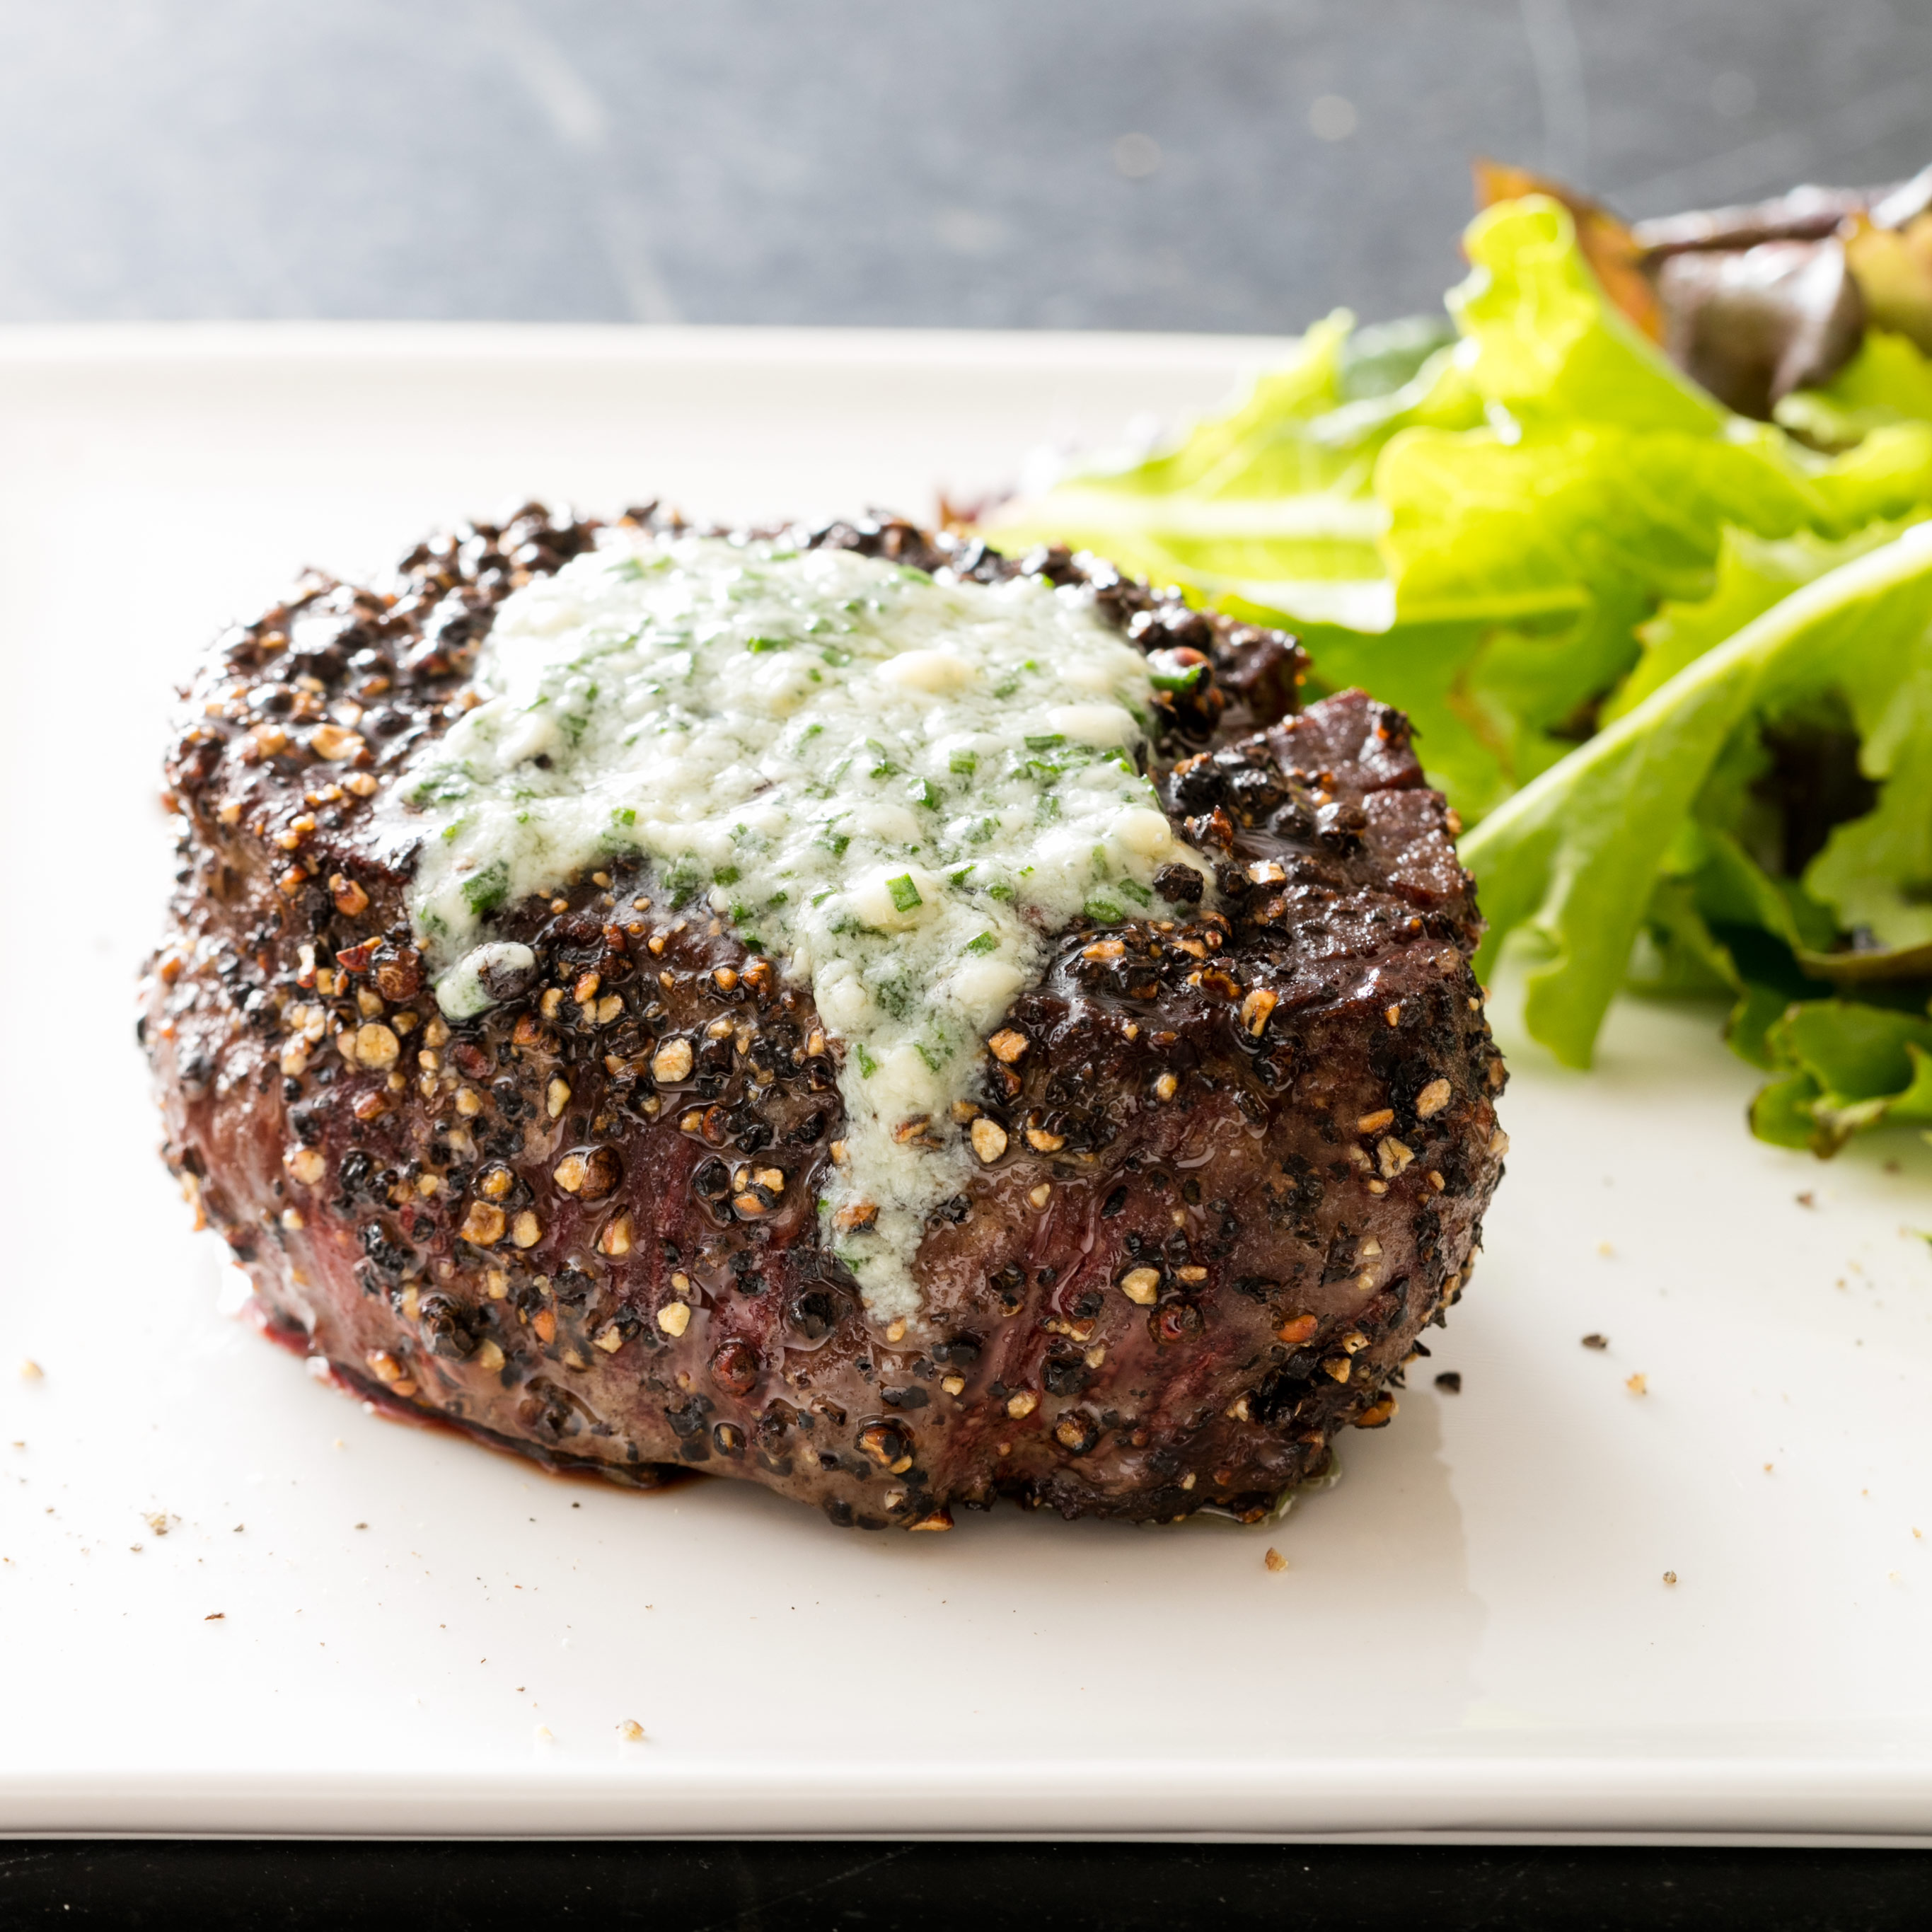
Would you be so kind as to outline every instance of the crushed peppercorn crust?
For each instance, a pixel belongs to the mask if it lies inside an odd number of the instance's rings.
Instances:
[[[1001,1496],[1075,1515],[1171,1520],[1210,1507],[1252,1519],[1328,1466],[1337,1430],[1386,1424],[1419,1334],[1461,1292],[1507,1148],[1494,1112],[1504,1077],[1468,962],[1481,928],[1442,800],[1425,786],[1401,716],[1350,692],[1296,712],[1304,660],[1285,635],[1208,614],[1058,549],[1007,560],[977,542],[888,520],[833,524],[791,536],[987,582],[1020,573],[1091,586],[1098,608],[1142,648],[1197,655],[1206,672],[1162,704],[1156,782],[1176,830],[1218,866],[1214,889],[1184,866],[1159,880],[1168,916],[1072,925],[986,1043],[974,1097],[908,1136],[956,1135],[976,1158],[971,1181],[932,1217],[916,1259],[924,1313],[881,1327],[819,1233],[820,1178],[842,1155],[838,1056],[806,992],[706,910],[671,904],[648,864],[614,862],[502,912],[496,930],[534,955],[480,1016],[453,1026],[437,1009],[404,908],[411,856],[376,835],[369,806],[416,749],[478,701],[470,671],[502,598],[593,544],[598,526],[531,506],[417,547],[388,583],[364,589],[311,574],[262,618],[218,638],[167,759],[168,802],[183,821],[172,929],[150,964],[140,1028],[164,1112],[166,1160],[250,1276],[264,1328],[388,1410],[447,1423],[544,1462],[649,1486],[679,1466],[750,1478],[819,1506],[840,1526],[933,1530]],[[652,508],[624,523],[675,527]]]

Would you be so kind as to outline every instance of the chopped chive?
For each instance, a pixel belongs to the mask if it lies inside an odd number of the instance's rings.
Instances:
[[[998,941],[992,933],[987,932],[980,933],[967,944],[963,950],[968,953],[982,955],[992,953],[998,950]]]
[[[665,880],[674,906],[682,906],[694,895],[701,880],[696,862],[688,854],[680,856],[670,867]]]
[[[500,860],[488,866],[464,884],[461,890],[462,897],[471,913],[481,917],[496,909],[508,896],[509,880],[507,864]]]
[[[1150,682],[1157,690],[1172,694],[1186,693],[1199,686],[1209,673],[1209,664],[1196,653],[1165,649],[1150,652],[1147,659]]]
[[[896,909],[902,913],[908,912],[922,904],[923,901],[916,886],[908,873],[896,876],[887,881],[887,888]]]

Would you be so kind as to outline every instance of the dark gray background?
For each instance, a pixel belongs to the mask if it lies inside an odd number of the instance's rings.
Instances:
[[[0,320],[203,317],[466,318],[1283,330],[1342,302],[1370,318],[1431,305],[1456,269],[1454,238],[1469,207],[1466,160],[1479,148],[1557,170],[1636,214],[1758,194],[1805,177],[1858,182],[1903,176],[1932,158],[1932,5],[1892,0],[0,0]]]

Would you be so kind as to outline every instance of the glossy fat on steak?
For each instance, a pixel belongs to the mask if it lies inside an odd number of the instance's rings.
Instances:
[[[975,1098],[958,1110],[979,1162],[970,1184],[932,1216],[916,1261],[923,1316],[882,1325],[822,1238],[815,1200],[840,1138],[839,1056],[805,991],[702,908],[674,910],[643,862],[591,874],[496,919],[538,962],[485,1014],[453,1027],[439,1011],[404,909],[409,861],[373,837],[370,807],[413,751],[475,702],[468,673],[502,597],[594,544],[596,526],[529,509],[418,548],[376,590],[310,577],[281,605],[218,639],[168,760],[169,800],[184,822],[172,928],[152,964],[141,1028],[166,1120],[165,1157],[252,1280],[261,1322],[356,1394],[562,1466],[649,1486],[670,1465],[760,1481],[862,1528],[946,1527],[952,1506],[1009,1497],[1073,1515],[1172,1520],[1209,1506],[1250,1517],[1328,1466],[1336,1430],[1388,1420],[1405,1360],[1464,1284],[1504,1147],[1493,1108],[1504,1077],[1468,963],[1480,926],[1442,800],[1425,786],[1401,716],[1353,692],[1294,713],[1303,660],[1282,634],[1196,612],[1092,560],[1044,550],[1020,560],[892,520],[834,524],[794,536],[988,581],[1020,572],[1093,586],[1099,608],[1142,646],[1199,650],[1214,676],[1168,703],[1156,780],[1176,829],[1217,865],[1218,890],[1179,878],[1172,916],[1071,926],[984,1048]]]

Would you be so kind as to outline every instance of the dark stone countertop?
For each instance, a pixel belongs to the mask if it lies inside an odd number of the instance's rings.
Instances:
[[[1636,214],[1772,190],[1807,176],[1855,182],[1904,176],[1932,156],[1932,9],[1870,0],[965,0],[927,8],[878,1],[346,0],[302,8],[227,0],[0,0],[0,321],[223,317],[464,318],[1288,331],[1341,302],[1369,320],[1432,305],[1457,270],[1454,236],[1470,208],[1466,160],[1478,149],[1554,168]]]

